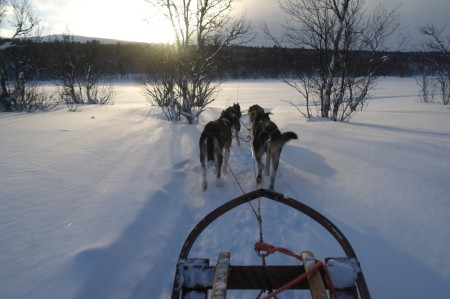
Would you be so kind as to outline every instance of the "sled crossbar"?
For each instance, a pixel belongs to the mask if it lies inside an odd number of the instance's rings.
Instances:
[[[272,288],[277,289],[305,272],[304,267],[300,265],[296,266],[284,265],[278,266],[270,265],[264,266],[252,265],[250,266],[230,265],[227,283],[227,289],[235,289],[246,290]],[[184,277],[190,277],[190,279],[184,280],[184,283],[178,288],[189,290],[197,290],[212,289],[214,282],[214,277],[216,266],[209,266],[203,266],[200,272],[192,268],[188,267],[184,268],[180,274]],[[291,289],[308,289],[308,285],[306,281],[303,281],[295,285]],[[196,259],[190,259],[191,262]],[[196,276],[199,280],[195,280]],[[199,273],[202,275],[195,275]]]
[[[296,278],[305,273],[305,265],[269,265],[261,266],[253,265],[249,266],[233,265],[229,264],[229,259],[225,262],[220,262],[223,251],[219,256],[218,262],[216,266],[205,265],[205,259],[189,259],[186,261],[180,261],[178,271],[183,283],[178,286],[180,292],[181,298],[190,298],[188,294],[194,292],[200,298],[207,298],[208,291],[211,291],[211,298],[218,299],[226,299],[226,290],[274,290],[282,287]],[[358,298],[356,287],[350,287],[343,289],[338,289],[339,298]],[[312,282],[309,280],[303,280],[291,286],[289,290],[309,290],[313,292]],[[316,279],[319,280],[325,290],[330,290],[323,273],[318,271]],[[224,266],[228,269],[223,271]],[[218,292],[217,288],[222,288]],[[229,258],[229,252],[226,253]],[[220,275],[226,273],[226,276]]]
[[[341,231],[329,220],[317,211],[302,203],[277,192],[265,189],[259,189],[240,196],[222,205],[214,210],[206,216],[194,227],[185,241],[181,250],[179,257],[172,290],[172,299],[185,298],[186,292],[189,290],[197,292],[199,291],[207,295],[209,289],[213,289],[215,267],[209,266],[209,261],[204,259],[193,259],[188,257],[190,250],[201,233],[215,220],[227,212],[241,205],[258,198],[267,198],[290,207],[309,217],[326,229],[334,238],[341,247],[346,255],[346,259],[353,260],[359,263],[355,253],[350,243]],[[304,266],[239,266],[229,265],[227,269],[228,273],[226,284],[226,289],[274,289],[300,275],[305,271]],[[362,271],[359,271],[356,278],[355,287],[350,288],[353,295],[349,297],[343,295],[342,298],[350,298],[371,299],[371,297]],[[208,282],[200,284],[190,284],[191,277],[204,277]],[[309,283],[302,282],[290,289],[309,289]],[[186,271],[201,271],[201,275],[185,272]],[[206,274],[209,270],[212,274]]]

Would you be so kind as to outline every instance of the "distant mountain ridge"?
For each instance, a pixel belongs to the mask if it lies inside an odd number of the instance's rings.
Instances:
[[[77,35],[72,35],[73,38],[75,42],[86,43],[86,42],[95,40],[100,42],[102,44],[108,44],[127,43],[146,43],[144,42],[126,40],[122,40],[106,38],[96,37],[92,37]],[[47,41],[51,41],[56,40],[56,39],[61,40],[64,35],[65,34],[54,34],[52,35],[48,35],[43,37],[43,39]]]

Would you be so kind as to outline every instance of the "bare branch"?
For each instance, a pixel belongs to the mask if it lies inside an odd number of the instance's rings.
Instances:
[[[173,90],[175,94],[171,97],[171,101],[178,101],[176,106],[180,108],[177,113],[185,117],[188,123],[194,123],[198,121],[198,117],[207,105],[214,101],[214,95],[220,85],[217,76],[221,62],[221,55],[226,47],[233,43],[243,43],[254,37],[250,34],[251,25],[243,17],[236,19],[231,18],[231,12],[234,5],[238,0],[146,0],[162,8],[164,14],[172,24],[175,35],[175,45],[177,56],[173,62],[174,66],[173,75],[168,78],[173,84]],[[148,92],[149,96],[161,97],[159,90]],[[159,85],[164,92],[164,85]]]
[[[430,51],[441,52],[441,53],[449,55],[450,51],[450,35],[447,39],[447,44],[442,36],[442,35],[446,28],[444,27],[440,28],[432,23],[428,23],[428,24],[419,28],[420,32],[429,38],[426,45]]]
[[[6,13],[6,0],[0,0],[0,25]]]
[[[15,33],[13,34],[12,39],[30,34],[38,25],[40,20],[35,16],[32,10],[31,4],[29,0],[11,0],[10,4],[13,11],[13,19],[9,22],[11,26],[15,29]]]

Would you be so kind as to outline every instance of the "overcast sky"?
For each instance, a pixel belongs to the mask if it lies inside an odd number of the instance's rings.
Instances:
[[[112,0],[31,0],[35,14],[40,18],[46,34],[61,34],[68,30],[71,34],[98,37],[151,42],[166,42],[171,40],[170,27],[166,21],[158,17],[162,14],[144,0],[128,0],[124,1]],[[392,9],[398,7],[402,25],[411,35],[413,39],[418,38],[416,34],[417,28],[429,22],[433,22],[439,26],[447,25],[447,32],[450,33],[450,0],[366,0],[368,11],[381,3]],[[256,26],[265,21],[276,31],[277,25],[283,17],[276,0],[243,0],[235,9],[241,11],[246,10],[248,19]],[[271,43],[260,36],[256,43],[267,47]],[[7,22],[2,22],[1,26],[5,29]]]
[[[418,28],[430,22],[432,22],[440,27],[447,26],[445,33],[450,37],[450,0],[366,0],[366,7],[368,12],[381,4],[390,9],[397,9],[404,32],[410,36],[411,40],[411,45],[418,44],[420,37],[418,33]],[[247,15],[256,26],[260,21],[265,21],[272,25],[271,28],[278,28],[277,23],[281,23],[283,19],[283,15],[279,8],[276,0],[243,0],[240,6],[247,10]],[[262,39],[259,41],[266,46],[270,45],[269,41]]]

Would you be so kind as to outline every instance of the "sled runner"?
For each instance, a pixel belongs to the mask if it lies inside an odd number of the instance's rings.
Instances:
[[[300,202],[276,192],[264,189],[260,189],[245,194],[227,202],[210,213],[195,226],[185,241],[180,253],[175,275],[171,299],[190,298],[205,298],[226,299],[227,290],[261,290],[257,298],[277,298],[276,295],[286,290],[310,290],[313,299],[337,298],[370,299],[370,294],[356,255],[348,240],[332,222],[315,210]],[[337,258],[326,258],[324,262],[316,260],[312,252],[306,251],[296,254],[284,248],[277,247],[261,242],[257,242],[254,249],[264,261],[265,256],[276,253],[286,254],[298,260],[294,265],[268,265],[264,263],[260,266],[250,265],[232,265],[230,252],[219,252],[216,265],[209,265],[209,259],[188,257],[190,250],[199,236],[213,221],[229,211],[243,204],[250,202],[258,198],[266,198],[288,206],[308,216],[327,230],[334,238],[343,250],[346,256]],[[261,296],[266,290],[268,294]]]

